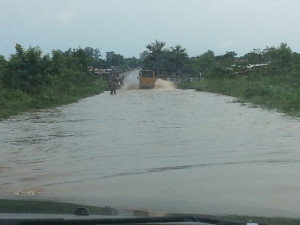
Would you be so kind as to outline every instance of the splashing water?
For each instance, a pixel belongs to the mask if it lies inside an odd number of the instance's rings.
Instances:
[[[175,89],[175,86],[173,82],[171,81],[165,80],[158,78],[155,83],[155,89]]]
[[[169,89],[167,90],[175,89],[175,86],[173,82],[171,81],[169,81],[158,78],[155,83],[155,88],[153,89]],[[139,86],[140,85],[136,82],[133,82],[127,81],[127,84],[120,90],[136,90],[140,89]]]
[[[138,90],[139,88],[139,80],[137,79],[138,73],[139,72],[133,72],[131,73],[127,76],[125,78],[124,83],[125,85],[120,89],[123,90]]]
[[[121,90],[136,90],[140,89],[139,86],[139,81],[137,78],[138,74],[136,73],[130,73],[125,79],[125,86],[122,87]],[[158,78],[155,83],[155,89],[175,89],[175,86],[173,82],[171,81],[169,81]]]

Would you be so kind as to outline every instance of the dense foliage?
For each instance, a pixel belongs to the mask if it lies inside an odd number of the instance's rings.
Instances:
[[[147,50],[141,53],[140,56],[141,61],[143,62],[142,67],[145,69],[152,69],[159,73],[171,74],[174,73],[180,73],[184,68],[187,64],[188,60],[188,54],[186,53],[186,49],[184,48],[180,45],[178,45],[174,47],[166,48],[165,46],[165,42],[156,41],[155,43],[150,44],[146,46]]]
[[[255,105],[260,105],[267,108],[275,109],[292,114],[300,115],[300,54],[292,51],[287,44],[283,43],[276,47],[267,47],[263,50],[255,49],[241,57],[236,57],[235,52],[228,52],[224,55],[218,56],[214,56],[213,52],[209,51],[199,56],[190,59],[190,66],[191,74],[195,76],[201,72],[202,76],[206,78],[192,82],[187,80],[183,81],[178,84],[178,88],[193,88],[199,91],[208,91],[238,97],[237,101],[242,102],[250,102]]]
[[[166,47],[166,43],[158,40],[146,46],[146,50],[141,53],[139,59],[133,57],[127,58],[112,51],[106,53],[104,59],[99,49],[90,47],[73,49],[69,48],[67,51],[54,50],[49,54],[44,54],[39,47],[31,47],[25,49],[17,43],[15,47],[16,51],[7,59],[0,55],[0,118],[23,111],[72,102],[83,97],[99,93],[106,89],[104,81],[93,77],[93,69],[98,68],[113,68],[120,70],[139,67],[156,70],[158,76],[175,77],[185,80],[192,78],[207,78],[203,81],[191,82],[183,81],[177,85],[181,88],[193,88],[200,90],[212,91],[240,97],[258,104],[262,104],[285,111],[300,111],[298,100],[300,96],[300,54],[292,51],[288,44],[282,43],[277,47],[271,46],[262,50],[258,49],[239,57],[234,51],[228,51],[223,55],[215,55],[213,51],[209,50],[195,57],[189,57],[185,48],[180,45],[172,47]],[[283,102],[280,106],[276,103]]]
[[[40,93],[46,86],[56,85],[60,86],[62,90],[73,84],[90,82],[87,71],[87,66],[88,58],[83,49],[75,49],[64,52],[53,50],[51,55],[48,54],[44,55],[39,47],[31,47],[26,50],[20,45],[16,44],[16,53],[11,55],[8,61],[2,64],[0,79],[3,88],[17,90],[27,93]]]
[[[7,60],[2,56],[0,56],[0,118],[9,116],[20,112],[73,102],[80,98],[99,93],[105,89],[104,82],[100,80],[96,80],[86,68],[92,63],[101,63],[98,61],[97,51],[93,51],[93,55],[88,55],[86,49],[69,49],[65,52],[58,50],[54,50],[49,54],[43,54],[42,50],[38,47],[31,47],[24,49],[21,45],[16,44],[16,52],[10,56]]]
[[[299,82],[300,62],[300,54],[293,52],[287,44],[283,43],[276,47],[267,47],[263,50],[257,49],[240,57],[233,51],[228,51],[223,55],[215,55],[213,51],[209,50],[206,52],[195,57],[189,57],[186,51],[187,50],[180,45],[167,48],[165,42],[155,40],[156,42],[146,45],[146,50],[140,54],[140,58],[143,68],[156,70],[158,73],[170,75],[175,74],[182,74],[185,78],[192,77],[221,78],[233,78],[237,76],[242,76],[247,75],[250,73],[257,72],[262,76],[286,76],[287,74],[291,75],[290,80]]]

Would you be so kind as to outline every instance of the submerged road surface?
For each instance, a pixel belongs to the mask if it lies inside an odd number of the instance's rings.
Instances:
[[[137,70],[126,77],[126,87],[115,95],[111,95],[107,92],[75,103],[49,110],[25,114],[0,122],[0,198],[20,198],[29,195],[36,195],[29,198],[70,201],[93,205],[172,212],[225,214],[223,213],[274,216],[300,216],[300,124],[298,120],[284,116],[278,113],[242,106],[237,103],[230,103],[231,97],[188,90],[184,91],[175,89],[168,83],[159,81],[158,88],[150,90],[137,90]]]

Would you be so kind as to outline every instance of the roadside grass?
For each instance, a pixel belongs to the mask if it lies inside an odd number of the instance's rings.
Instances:
[[[19,114],[23,112],[33,111],[41,109],[48,108],[71,103],[78,101],[80,99],[101,93],[107,89],[104,80],[100,79],[93,79],[93,81],[89,83],[83,84],[72,84],[67,87],[55,85],[51,86],[47,86],[42,90],[38,93],[34,93],[30,94],[20,91],[22,90],[5,89],[0,87],[0,120],[15,115]]]
[[[197,91],[201,91],[217,93],[235,97],[237,98],[233,102],[238,102],[243,104],[248,103],[253,107],[259,106],[266,109],[275,109],[281,112],[286,113],[290,115],[300,116],[300,87],[295,84],[286,82],[283,80],[277,79],[270,77],[248,78],[250,77],[236,77],[238,78],[231,79],[227,78],[223,79],[205,79],[198,81],[193,82],[183,81],[179,83],[177,87],[181,89],[194,89]]]

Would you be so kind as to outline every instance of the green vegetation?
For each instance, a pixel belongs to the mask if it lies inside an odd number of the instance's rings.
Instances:
[[[177,73],[180,73],[181,70],[184,70],[188,62],[188,55],[185,48],[180,45],[174,47],[166,48],[165,46],[165,42],[156,41],[155,43],[152,43],[146,46],[147,50],[140,54],[140,59],[142,62],[142,67],[145,69],[151,69],[155,70],[158,77],[162,77]]]
[[[43,55],[42,50],[38,47],[30,47],[26,50],[21,45],[17,44],[15,53],[10,56],[9,61],[0,55],[0,119],[8,117],[22,112],[45,108],[74,102],[82,98],[100,93],[106,90],[105,80],[94,78],[92,73],[87,70],[88,66],[105,66],[105,61],[99,58],[100,54],[99,50],[90,48],[82,49],[69,49],[64,52],[58,50],[54,50],[49,54]]]
[[[103,92],[106,88],[104,81],[99,79],[91,79],[91,83],[81,84],[72,84],[72,86],[65,89],[63,89],[63,85],[59,86],[52,85],[46,87],[41,91],[37,93],[27,93],[21,90],[16,89],[10,90],[12,89],[2,88],[0,90],[0,119],[9,117],[9,116],[18,114],[22,112],[30,111],[57,106],[74,102],[82,98],[94,95]]]
[[[214,56],[213,52],[209,51],[197,57],[190,58],[189,63],[189,76],[177,84],[177,87],[183,89],[194,89],[198,91],[204,91],[218,93],[235,97],[237,102],[250,102],[253,106],[258,105],[264,108],[271,109],[275,109],[293,115],[300,115],[300,54],[292,51],[286,44],[282,43],[279,47],[268,47],[262,51],[258,49],[241,57],[236,57],[236,53],[232,51],[220,56]],[[198,79],[200,73],[205,79]],[[197,79],[191,81],[188,77],[193,77]]]
[[[277,47],[267,47],[263,50],[257,49],[240,57],[233,51],[228,51],[223,55],[217,56],[210,50],[198,56],[189,58],[183,47],[179,45],[175,47],[165,48],[165,42],[157,41],[146,46],[147,50],[140,54],[142,65],[145,68],[156,70],[158,77],[167,77],[176,81],[181,80],[177,85],[178,88],[185,89],[194,89],[198,91],[205,91],[219,93],[226,95],[237,97],[236,101],[241,102],[250,102],[254,105],[259,105],[268,109],[276,109],[280,111],[294,115],[300,115],[300,54],[292,51],[288,44],[282,43]]]
[[[102,59],[100,50],[89,47],[74,49],[69,48],[67,51],[54,50],[49,54],[43,54],[42,50],[38,47],[31,47],[25,49],[17,43],[15,47],[16,52],[7,59],[0,55],[0,119],[15,115],[22,112],[57,106],[60,105],[75,102],[79,99],[101,93],[107,89],[105,81],[99,78],[95,78],[93,72],[95,68],[102,69],[114,68],[121,70],[135,67],[139,65],[140,61],[134,57],[130,58],[125,58],[121,55],[117,54],[112,51],[106,53],[106,59]]]
[[[122,70],[128,68],[135,68],[141,65],[141,61],[134,57],[129,58],[125,58],[121,55],[116,53],[112,51],[110,52],[106,52],[106,57],[105,64],[106,62],[106,67],[110,67],[113,66],[118,68],[116,69]]]
[[[183,81],[178,84],[178,88],[185,89],[194,89],[198,91],[204,91],[208,92],[219,93],[231,96],[238,98],[234,101],[243,103],[247,102],[251,102],[252,106],[258,105],[264,108],[269,109],[276,109],[282,112],[288,113],[292,115],[300,115],[300,88],[295,85],[269,77],[262,77],[258,78],[250,77],[237,77],[234,79],[225,78],[223,79],[205,79],[193,82],[187,81]]]
[[[233,51],[228,51],[223,55],[216,56],[211,50],[195,57],[189,57],[185,49],[180,44],[173,47],[165,47],[166,42],[156,41],[146,46],[146,50],[140,54],[140,59],[133,57],[127,58],[112,51],[106,53],[105,59],[101,58],[100,50],[89,47],[68,50],[64,52],[59,50],[54,50],[49,54],[44,55],[39,47],[30,47],[26,50],[20,45],[16,44],[16,52],[7,59],[0,55],[0,119],[23,112],[50,107],[73,102],[85,97],[101,93],[106,88],[104,80],[92,76],[94,69],[116,68],[118,70],[122,70],[141,66],[145,69],[154,69],[158,77],[168,78],[182,81],[178,83],[178,87],[183,89],[192,88],[199,91],[208,91],[237,97],[239,102],[249,102],[266,108],[275,109],[292,114],[300,114],[299,94],[300,90],[300,54],[292,51],[287,44],[282,43],[277,47],[267,47],[263,50],[257,49],[240,57]],[[196,78],[193,82],[189,82],[189,78]]]

